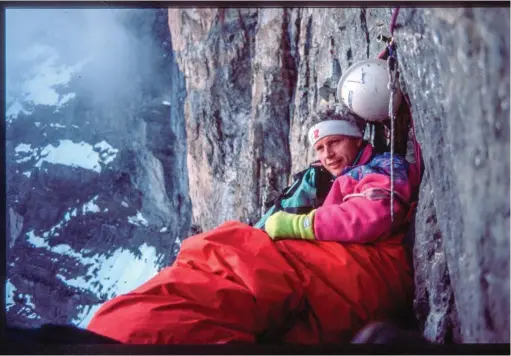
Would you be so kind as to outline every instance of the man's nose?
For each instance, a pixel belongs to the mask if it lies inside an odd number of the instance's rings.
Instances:
[[[331,147],[328,145],[326,145],[325,148],[326,156],[329,157],[333,155],[333,151]]]

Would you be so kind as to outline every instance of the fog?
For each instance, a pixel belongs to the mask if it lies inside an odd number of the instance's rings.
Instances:
[[[58,108],[73,99],[75,94],[69,84],[72,79],[79,79],[76,85],[92,94],[93,99],[97,105],[106,105],[112,101],[127,100],[131,103],[135,91],[140,90],[140,84],[150,75],[158,53],[150,32],[142,33],[139,14],[152,10],[134,9],[113,9],[105,7],[94,9],[6,9],[6,108],[8,117],[15,117],[20,111],[31,112],[31,108],[36,105],[53,105]],[[133,20],[139,23],[135,26],[129,23]]]

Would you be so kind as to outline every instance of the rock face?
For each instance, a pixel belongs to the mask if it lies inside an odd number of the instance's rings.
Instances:
[[[467,9],[403,11],[403,28],[397,35],[403,38],[401,56],[403,67],[403,78],[414,106],[415,116],[418,123],[417,134],[424,149],[424,160],[429,173],[438,224],[460,326],[461,339],[466,342],[509,342],[509,104],[509,9]],[[428,51],[434,53],[434,58],[429,58]],[[423,251],[416,256],[424,258]]]
[[[401,9],[395,36],[398,46],[402,87],[410,97],[418,139],[422,145],[425,171],[415,223],[416,313],[426,338],[438,342],[509,342],[509,8],[458,9]],[[177,60],[186,82],[185,114],[188,149],[187,157],[193,222],[201,229],[210,229],[231,218],[251,223],[258,220],[265,202],[288,184],[289,176],[313,161],[312,152],[306,141],[310,113],[324,101],[332,101],[336,85],[343,72],[355,61],[376,57],[383,47],[375,40],[379,33],[387,34],[392,9],[277,9],[170,9],[168,18]]]
[[[184,80],[172,56],[166,10],[40,10],[10,9],[6,11],[7,27],[7,118],[6,131],[7,225],[10,235],[7,239],[7,321],[13,325],[34,327],[46,323],[72,323],[84,326],[102,302],[118,294],[130,291],[173,261],[182,239],[190,234],[190,204],[186,171],[186,145],[183,114]]]

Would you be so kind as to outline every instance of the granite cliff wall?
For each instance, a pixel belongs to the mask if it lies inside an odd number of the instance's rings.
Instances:
[[[399,53],[402,87],[410,97],[418,139],[422,145],[425,170],[414,227],[415,236],[414,261],[416,272],[415,312],[427,338],[437,342],[509,342],[509,7],[498,8],[428,9],[401,9],[395,34]],[[187,159],[193,222],[198,230],[210,229],[229,219],[237,219],[249,223],[257,222],[265,202],[287,185],[290,174],[300,169],[314,158],[306,140],[310,113],[316,109],[322,100],[331,101],[339,77],[355,61],[377,57],[383,46],[375,40],[379,33],[386,34],[392,9],[352,8],[348,9],[298,8],[223,9],[169,9],[168,18],[176,59],[186,81],[186,97],[184,104],[188,150]]]

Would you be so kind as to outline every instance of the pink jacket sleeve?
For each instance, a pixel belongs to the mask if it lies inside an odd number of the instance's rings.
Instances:
[[[389,237],[391,232],[390,191],[391,186],[390,177],[384,174],[371,173],[364,176],[358,181],[349,175],[339,177],[334,183],[322,207],[317,208],[314,220],[314,228],[316,239],[322,241],[331,241],[355,243],[369,243],[381,238]],[[411,189],[406,179],[398,181],[394,180],[394,227],[402,224],[408,214],[411,195]]]

